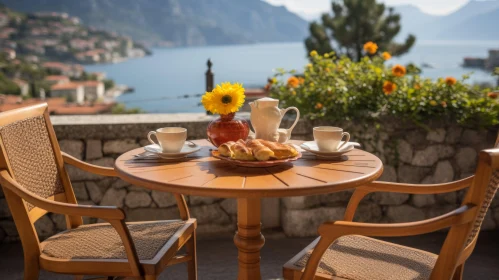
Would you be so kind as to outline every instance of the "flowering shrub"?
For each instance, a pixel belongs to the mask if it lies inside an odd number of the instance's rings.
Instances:
[[[425,79],[419,77],[417,68],[398,65],[391,67],[385,65],[385,61],[390,59],[390,54],[385,52],[380,55],[375,54],[377,47],[366,43],[365,50],[369,56],[365,56],[358,62],[354,62],[346,57],[337,58],[333,53],[321,56],[315,52],[311,52],[311,62],[306,66],[302,75],[296,76],[294,71],[279,70],[275,77],[269,80],[268,87],[272,96],[281,100],[284,107],[291,106],[297,106],[303,115],[311,119],[319,118],[333,120],[358,120],[373,119],[391,115],[399,118],[403,118],[421,124],[430,119],[445,119],[465,125],[478,125],[484,127],[488,127],[499,123],[499,101],[498,94],[489,89],[481,89],[465,84],[466,75],[459,81],[452,77],[437,80]]]

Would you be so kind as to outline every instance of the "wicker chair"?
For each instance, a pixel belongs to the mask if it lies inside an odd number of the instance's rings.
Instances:
[[[346,210],[344,220],[324,223],[319,228],[320,237],[313,242],[284,265],[283,272],[284,279],[344,279],[367,280],[404,280],[429,279],[436,280],[451,279],[455,280],[462,279],[464,264],[474,249],[482,222],[499,185],[499,136],[495,148],[482,151],[479,155],[478,167],[474,176],[451,183],[431,185],[418,185],[378,182],[357,188],[351,198]],[[356,209],[360,202],[367,194],[378,191],[417,194],[431,194],[452,192],[469,187],[469,189],[459,209],[438,217],[412,223],[377,224],[352,222]],[[446,228],[450,228],[439,255],[371,238],[367,236],[378,237],[411,236],[437,231]]]
[[[116,176],[114,169],[90,165],[61,152],[48,114],[47,105],[43,104],[0,113],[0,182],[20,236],[24,252],[24,279],[38,279],[40,269],[58,273],[75,275],[75,279],[82,279],[84,275],[116,276],[131,277],[139,279],[155,279],[168,265],[187,262],[188,279],[197,279],[195,236],[196,220],[190,218],[187,206],[182,195],[176,195],[181,220],[124,223],[125,214],[120,208],[108,206],[88,206],[78,205],[64,164],[73,165],[85,171],[105,176]],[[68,230],[51,237],[40,243],[34,227],[34,222],[49,212],[65,214]],[[109,222],[83,226],[82,216],[96,217]],[[185,244],[186,254],[177,254]]]

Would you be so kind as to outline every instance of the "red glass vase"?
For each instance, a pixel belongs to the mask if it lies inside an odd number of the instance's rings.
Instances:
[[[235,117],[235,113],[231,113],[226,115],[220,115],[220,117],[214,120],[208,125],[207,130],[207,135],[212,144],[217,147],[226,142],[231,141],[237,141],[240,139],[246,140],[248,136],[249,132],[249,126],[248,122],[242,119]]]

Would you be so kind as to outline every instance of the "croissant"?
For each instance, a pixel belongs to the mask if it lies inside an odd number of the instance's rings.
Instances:
[[[285,144],[263,140],[259,140],[261,141],[259,142],[274,152],[274,157],[278,159],[282,159],[294,157],[298,155],[298,151],[291,145],[289,144]]]
[[[259,139],[254,139],[252,140],[248,140],[246,143],[247,147],[251,149],[254,157],[259,161],[265,161],[269,160],[270,157],[274,157],[274,152],[270,149],[262,144]]]
[[[231,157],[232,157],[233,152],[232,151],[232,147],[237,143],[233,141],[229,141],[219,146],[218,150],[222,156]]]
[[[232,153],[232,158],[237,160],[250,161],[255,160],[251,150],[247,147],[245,142],[241,139],[240,139],[232,146],[232,150],[233,154]]]

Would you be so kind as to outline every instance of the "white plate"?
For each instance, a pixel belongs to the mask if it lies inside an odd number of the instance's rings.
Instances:
[[[182,158],[190,154],[198,151],[202,148],[201,147],[191,142],[187,141],[182,148],[180,152],[174,153],[164,153],[159,145],[155,144],[148,145],[143,148],[148,152],[155,154],[162,158],[170,159],[177,158]]]
[[[343,147],[339,150],[330,152],[328,151],[319,151],[319,150],[315,141],[308,141],[310,142],[305,142],[300,145],[300,149],[301,148],[316,155],[317,156],[326,158],[331,157],[338,157],[354,149],[355,146],[360,146],[360,144],[354,142],[350,142],[348,143]],[[340,146],[343,142],[343,140],[340,144]]]

